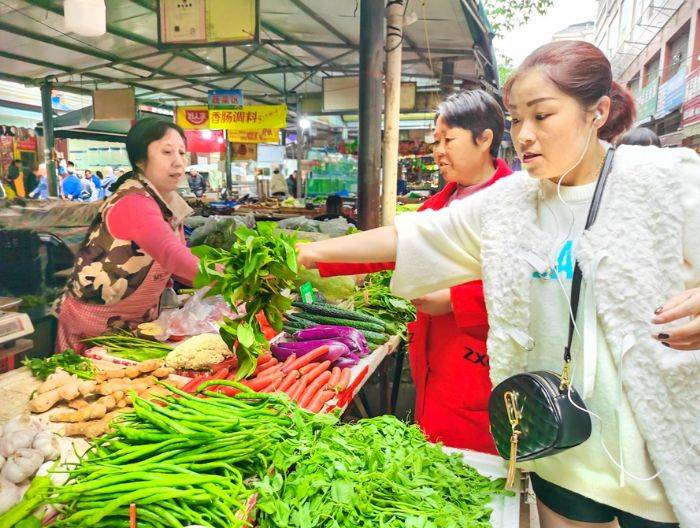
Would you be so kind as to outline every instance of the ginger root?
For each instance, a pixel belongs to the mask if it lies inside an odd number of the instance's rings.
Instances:
[[[103,418],[107,413],[107,409],[105,405],[100,403],[94,403],[83,408],[77,411],[56,414],[50,417],[51,422],[86,422],[90,420],[99,419]]]

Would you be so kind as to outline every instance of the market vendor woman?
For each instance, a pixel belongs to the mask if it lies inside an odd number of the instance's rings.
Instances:
[[[172,275],[184,283],[191,283],[197,272],[198,260],[185,245],[182,222],[192,211],[176,191],[185,169],[186,138],[182,129],[174,123],[148,118],[137,122],[128,133],[126,140],[127,153],[133,170],[119,178],[111,189],[115,192],[107,199],[93,222],[77,255],[75,265],[59,308],[57,351],[79,347],[81,339],[97,336],[115,328],[133,328],[140,323],[157,318],[160,296]]]

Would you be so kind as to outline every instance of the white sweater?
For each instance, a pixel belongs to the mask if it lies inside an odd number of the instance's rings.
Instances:
[[[678,412],[695,420],[691,430],[677,432],[677,441],[654,437],[653,426],[677,427],[677,419],[651,397],[641,405],[635,388],[640,378],[653,380],[653,386],[664,385],[652,376],[669,376],[662,362],[689,361],[681,370],[696,378],[700,354],[667,350],[649,337],[653,329],[643,324],[652,318],[653,309],[677,290],[700,284],[700,162],[693,152],[660,150],[648,147],[623,147],[618,150],[596,225],[581,238],[595,184],[560,189],[566,205],[558,199],[555,185],[548,181],[534,182],[525,172],[517,173],[498,184],[442,210],[421,212],[419,223],[414,215],[402,215],[395,220],[398,237],[397,262],[392,287],[397,294],[408,298],[483,277],[490,322],[489,352],[494,384],[523,369],[561,371],[568,328],[568,300],[575,256],[581,262],[584,278],[577,325],[580,335],[589,339],[575,338],[573,348],[574,387],[584,396],[588,409],[594,413],[592,437],[581,445],[560,454],[526,463],[521,467],[537,472],[542,478],[597,501],[657,522],[681,522],[683,526],[700,526],[700,507],[692,496],[684,470],[700,466],[698,445],[692,446],[700,412],[700,405]],[[654,261],[653,249],[666,245],[671,263],[662,275],[679,278],[672,286],[664,283],[644,299],[644,285],[654,282],[645,260]],[[692,393],[685,401],[700,401],[700,382],[690,379],[683,391]],[[623,299],[608,282],[619,283],[620,291],[639,292],[639,298]],[[660,367],[637,367],[651,355],[660,357]],[[531,341],[534,348],[527,353],[513,343]],[[661,479],[639,480],[630,476],[649,478],[663,468]],[[631,323],[623,310],[627,307],[638,321]],[[663,226],[678,236],[665,236]],[[658,224],[660,240],[652,240]],[[661,400],[673,400],[673,395],[660,395]],[[655,457],[648,454],[651,441]],[[639,233],[651,234],[648,242]],[[682,258],[672,258],[677,249]]]

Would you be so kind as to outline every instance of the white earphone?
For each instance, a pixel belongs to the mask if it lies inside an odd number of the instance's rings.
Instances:
[[[599,120],[602,119],[602,116],[599,111],[596,111],[594,119],[594,122]]]

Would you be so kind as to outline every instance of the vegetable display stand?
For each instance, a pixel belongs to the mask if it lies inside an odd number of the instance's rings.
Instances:
[[[331,412],[337,408],[344,412],[367,381],[382,363],[388,355],[394,352],[400,344],[401,340],[399,336],[392,336],[386,343],[378,347],[370,354],[360,359],[357,365],[351,367],[351,377],[347,392],[341,392],[338,397],[331,400],[326,406],[324,412]]]

